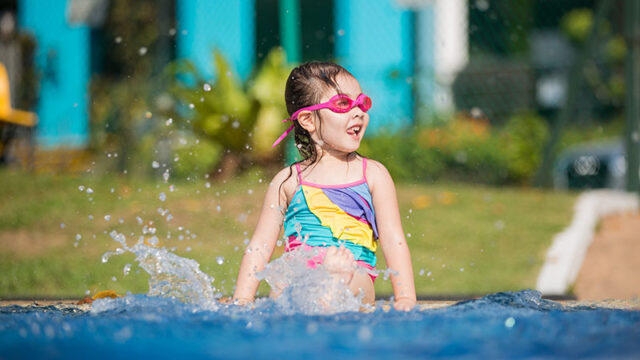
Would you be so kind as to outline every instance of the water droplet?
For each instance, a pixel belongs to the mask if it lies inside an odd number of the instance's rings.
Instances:
[[[87,194],[92,194],[94,192],[92,188],[87,188],[86,191]]]
[[[152,117],[152,113],[150,111],[146,111],[145,114],[145,118],[150,119]]]
[[[206,188],[210,188],[211,186],[212,185],[208,182],[206,182],[205,185]]]
[[[423,276],[424,274],[424,269],[420,269],[419,274],[419,276]]]
[[[371,340],[373,334],[369,326],[362,326],[358,331],[357,336],[359,340],[363,342],[367,342]]]
[[[147,52],[148,49],[145,47],[140,47],[138,52],[140,56],[144,56]]]
[[[78,188],[80,192],[81,190],[81,192],[84,191],[85,187],[82,185],[81,184]]]
[[[221,211],[221,207],[222,206],[218,205],[216,207],[217,212],[220,212]]]
[[[111,216],[107,214],[107,215],[104,216],[104,218],[106,221],[110,221],[111,217]]]
[[[460,268],[460,272],[464,272],[464,268]]]
[[[131,268],[132,265],[130,264],[126,264],[123,268],[123,273],[126,277],[130,272]]]
[[[429,277],[433,274],[432,273],[430,270],[427,274],[427,277]]]
[[[337,32],[338,36],[344,36],[345,34],[345,30],[343,29],[339,29]]]
[[[222,265],[224,262],[224,257],[220,256],[218,256],[217,258],[216,256],[216,261],[218,265]]]
[[[211,85],[207,83],[206,82],[203,86],[204,91],[207,92],[211,91]]]
[[[476,0],[475,4],[477,9],[481,11],[485,11],[489,9],[489,1],[487,0]]]
[[[115,43],[120,44],[122,41],[122,37],[120,36],[118,36],[114,39]]]
[[[142,218],[138,216],[136,218],[137,223],[141,225],[143,222]]]
[[[514,326],[516,321],[515,320],[513,317],[510,317],[506,319],[504,325],[508,328],[512,328]]]
[[[253,190],[251,189],[249,189],[248,192],[249,195],[252,195],[253,194]]]
[[[504,221],[500,220],[498,220],[494,223],[494,227],[499,231],[503,230],[505,228],[505,224]]]
[[[192,109],[196,108],[195,107],[195,106],[192,102],[190,105],[189,103],[189,108]]]
[[[165,183],[167,182],[170,176],[169,174],[169,170],[167,169],[166,169],[163,174],[163,178]]]
[[[60,228],[63,229],[65,228],[65,224],[64,223],[60,223]]]
[[[173,120],[174,119],[170,118],[166,120],[165,125],[168,126],[172,124]]]
[[[235,129],[239,128],[240,124],[237,120],[232,123],[232,127]]]
[[[157,161],[153,161],[152,164],[152,168],[159,168],[160,166],[160,165]]]
[[[159,200],[163,202],[166,200],[166,196],[164,192],[161,192],[159,195]]]

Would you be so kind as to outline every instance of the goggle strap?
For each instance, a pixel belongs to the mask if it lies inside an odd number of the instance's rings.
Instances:
[[[295,127],[295,124],[292,124],[274,143],[272,146],[272,148],[278,145]]]

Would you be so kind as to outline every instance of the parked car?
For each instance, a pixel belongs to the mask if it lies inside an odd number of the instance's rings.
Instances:
[[[558,189],[581,189],[598,188],[625,189],[626,181],[626,164],[625,147],[621,138],[610,142],[582,144],[568,149],[561,153],[556,162],[553,173],[554,187]]]

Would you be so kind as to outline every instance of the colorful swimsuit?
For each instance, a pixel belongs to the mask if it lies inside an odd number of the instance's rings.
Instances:
[[[358,264],[370,270],[375,268],[377,260],[375,252],[376,251],[378,234],[373,206],[372,197],[366,179],[366,159],[363,158],[363,177],[358,181],[341,185],[320,185],[302,181],[300,165],[295,163],[300,185],[294,194],[286,212],[284,225],[285,237],[289,240],[285,251],[290,251],[299,246],[312,247],[344,246],[352,252]],[[315,263],[321,263],[322,256]]]

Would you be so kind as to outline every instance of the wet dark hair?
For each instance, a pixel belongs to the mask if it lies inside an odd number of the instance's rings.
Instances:
[[[336,80],[339,75],[345,75],[354,77],[350,72],[341,66],[333,63],[313,61],[305,63],[293,69],[288,77],[285,88],[285,100],[287,110],[290,116],[296,111],[304,107],[311,106],[320,103],[323,93],[329,89],[335,89],[339,94],[341,92]],[[302,158],[298,163],[308,160],[311,160],[307,167],[312,165],[318,161],[318,155],[315,143],[308,132],[299,124],[298,120],[294,120],[294,138],[296,146]],[[295,163],[289,166],[289,175],[280,186],[292,176]]]
[[[353,77],[353,75],[341,66],[333,63],[325,62],[308,62],[297,67],[292,70],[288,78],[285,88],[285,99],[287,110],[290,116],[296,111],[302,108],[320,103],[322,95],[327,89],[333,88],[339,93],[341,92],[337,84],[336,78],[340,75],[347,75]],[[317,159],[316,145],[311,138],[309,133],[301,126],[297,120],[294,120],[294,137],[296,145],[303,160],[311,159],[311,163],[315,163]]]

